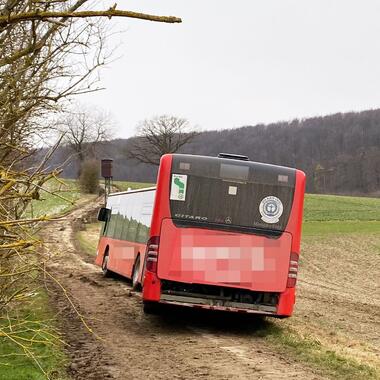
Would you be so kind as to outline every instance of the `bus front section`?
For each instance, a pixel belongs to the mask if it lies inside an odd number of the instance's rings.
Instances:
[[[305,188],[305,174],[299,170],[249,161],[242,156],[225,155],[220,158],[176,154],[163,156],[159,171],[156,196],[151,229],[151,236],[147,246],[143,294],[145,304],[155,302],[221,310],[238,311],[285,317],[292,315],[295,298],[295,288],[297,279],[304,192]]]

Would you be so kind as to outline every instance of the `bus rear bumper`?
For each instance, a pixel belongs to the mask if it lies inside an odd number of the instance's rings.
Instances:
[[[295,302],[295,288],[288,288],[280,295],[277,310],[277,314],[283,316],[288,316],[292,315]]]
[[[155,273],[150,272],[146,271],[145,274],[143,282],[143,300],[146,301],[156,301],[156,302],[160,300],[161,292],[161,282],[157,277]]]
[[[295,288],[287,288],[283,293],[279,295],[278,303],[272,304],[239,302],[231,300],[214,298],[212,295],[190,294],[178,294],[168,293],[161,280],[157,277],[155,273],[147,272],[145,274],[143,290],[143,301],[163,304],[169,304],[194,308],[198,308],[225,311],[248,313],[284,318],[292,315],[295,299]]]
[[[258,305],[248,304],[237,302],[228,302],[224,301],[222,305],[218,300],[205,299],[196,297],[183,297],[174,295],[162,294],[159,303],[165,304],[169,304],[188,307],[224,311],[239,312],[273,316],[277,315],[277,309],[275,306],[263,305]]]

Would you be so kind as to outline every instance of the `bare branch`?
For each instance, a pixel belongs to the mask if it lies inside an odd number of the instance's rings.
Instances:
[[[56,12],[41,12],[37,11],[18,14],[11,14],[7,16],[0,16],[0,27],[4,27],[10,24],[16,23],[21,21],[44,20],[55,18],[78,18],[101,17],[106,17],[110,18],[115,17],[123,17],[139,19],[149,21],[169,23],[181,23],[182,21],[180,18],[172,16],[160,16],[130,11],[117,10],[110,8],[109,10],[101,11],[86,11],[70,12],[66,11]]]

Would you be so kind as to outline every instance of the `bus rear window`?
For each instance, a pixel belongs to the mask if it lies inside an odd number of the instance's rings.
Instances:
[[[228,164],[223,164],[223,162],[220,166],[220,177],[224,179],[229,179],[242,181],[246,181],[248,180],[249,170],[249,166],[232,165]]]
[[[237,162],[233,160],[207,157],[192,157],[186,156],[186,163],[190,165],[191,169],[182,170],[184,166],[181,155],[174,155],[172,169],[172,178],[186,177],[185,186],[178,190],[182,192],[182,198],[170,197],[171,216],[176,225],[196,225],[207,228],[235,230],[250,233],[255,233],[259,232],[277,235],[285,230],[289,217],[293,201],[295,178],[295,170],[282,167],[251,162]],[[171,180],[171,188],[177,186],[175,181]]]

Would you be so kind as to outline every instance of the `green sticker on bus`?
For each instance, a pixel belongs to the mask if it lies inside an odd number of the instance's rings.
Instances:
[[[171,189],[170,196],[170,200],[185,201],[186,197],[187,175],[176,174],[172,174]]]

